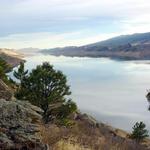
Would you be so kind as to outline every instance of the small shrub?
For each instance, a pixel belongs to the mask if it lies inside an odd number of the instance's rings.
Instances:
[[[137,121],[133,128],[132,135],[131,133],[130,138],[136,140],[137,143],[138,141],[138,143],[142,141],[147,137],[150,136],[148,134],[148,130],[144,129],[146,128],[146,125],[142,122],[138,123]]]
[[[57,117],[61,119],[66,118],[71,114],[76,111],[77,111],[77,107],[75,103],[72,101],[70,100],[68,101],[59,108]]]
[[[74,125],[74,122],[72,120],[65,118],[59,120],[58,119],[57,124],[61,126],[70,127]]]

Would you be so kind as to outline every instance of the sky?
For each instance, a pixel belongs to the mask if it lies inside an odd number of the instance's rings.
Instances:
[[[39,48],[49,48],[69,46],[78,46],[93,43],[107,39],[116,36],[124,34],[128,34],[148,32],[150,31],[150,4],[149,0],[0,0],[0,48],[11,48],[18,49],[30,47]]]

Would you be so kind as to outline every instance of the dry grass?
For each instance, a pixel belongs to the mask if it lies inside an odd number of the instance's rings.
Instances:
[[[79,144],[75,143],[75,144],[71,142],[73,140],[64,141],[66,140],[62,140],[60,141],[54,146],[54,150],[91,150],[88,148],[86,148]]]
[[[76,124],[71,128],[59,127],[53,124],[50,124],[45,126],[41,126],[41,134],[43,138],[43,142],[48,144],[51,149],[54,150],[147,150],[144,147],[126,138],[121,137],[112,132],[108,127],[104,125],[97,127],[92,127],[86,124],[86,122],[80,121],[76,121]]]

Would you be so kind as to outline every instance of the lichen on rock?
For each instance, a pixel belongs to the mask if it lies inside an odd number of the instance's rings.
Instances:
[[[14,149],[18,150],[22,149],[43,150],[47,149],[45,145],[41,142],[40,137],[40,136],[36,134],[40,131],[39,130],[38,128],[40,123],[41,117],[42,119],[41,113],[43,113],[43,111],[39,108],[30,104],[29,102],[25,101],[17,101],[19,100],[11,101],[7,101],[3,99],[0,99],[0,149]]]

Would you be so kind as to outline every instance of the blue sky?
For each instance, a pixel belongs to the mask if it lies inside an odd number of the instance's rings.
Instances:
[[[128,34],[145,32],[149,32],[150,22],[150,3],[146,0],[81,0],[0,0],[0,21],[1,19],[0,28],[1,29],[0,36],[0,47],[7,48],[14,48],[16,49],[28,47],[47,48],[68,46],[75,45],[82,45],[104,40],[111,37],[123,34]]]

